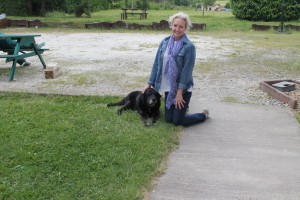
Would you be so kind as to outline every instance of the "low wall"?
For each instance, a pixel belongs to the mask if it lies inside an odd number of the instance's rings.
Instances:
[[[7,19],[3,19],[1,20],[0,21],[0,28],[15,27],[43,27],[45,24],[39,20],[15,20]]]
[[[252,29],[254,30],[263,31],[272,29],[275,30],[279,30],[279,25],[277,26],[268,25],[264,25],[252,24]],[[284,27],[288,29],[293,30],[300,31],[300,26],[298,26],[289,24],[284,26]]]
[[[125,28],[123,29],[138,30],[144,29],[159,30],[166,30],[170,29],[169,23],[165,20],[161,20],[160,22],[154,22],[153,21],[151,25],[145,25],[133,23],[127,23],[123,21],[111,22],[100,22],[88,23],[83,26],[88,29],[94,28],[103,29],[114,29],[118,28],[120,29]],[[36,27],[51,26],[50,24],[46,24],[39,20],[18,20],[2,19],[4,20],[0,20],[0,28],[13,27]],[[205,30],[206,28],[206,24],[204,23],[193,23],[192,31],[193,30]],[[69,23],[65,23],[59,24],[59,27],[70,28],[78,28],[71,22]]]
[[[151,25],[145,25],[133,23],[127,23],[123,21],[111,22],[97,22],[85,24],[85,28],[96,28],[105,29],[122,28],[136,30],[143,29],[162,30],[166,30],[170,29],[170,26],[167,20],[162,20],[158,23],[153,21]],[[206,24],[202,23],[193,23],[192,31],[193,30],[205,30],[206,28]]]
[[[9,26],[9,20],[7,19],[3,19],[1,20],[0,21],[0,28],[5,28]]]

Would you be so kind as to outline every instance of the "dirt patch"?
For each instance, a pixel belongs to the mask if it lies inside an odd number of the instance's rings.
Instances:
[[[46,41],[47,47],[51,50],[43,54],[46,63],[58,63],[63,73],[56,80],[45,80],[41,65],[37,58],[30,58],[33,64],[27,68],[17,68],[14,82],[8,82],[7,72],[9,71],[4,69],[10,67],[9,63],[2,67],[1,80],[1,90],[42,92],[106,95],[110,95],[127,94],[130,90],[141,88],[146,82],[149,75],[157,48],[161,39],[168,35],[160,34],[150,34],[112,33],[58,33],[42,34],[42,37],[36,39],[40,41]],[[232,54],[235,50],[234,46],[228,44],[239,43],[232,41],[222,41],[207,37],[197,37],[192,35],[191,38],[197,46],[197,56],[198,60],[219,59],[224,59],[228,55]]]
[[[43,68],[37,57],[29,59],[33,64],[27,68],[20,67],[16,68],[15,81],[9,83],[9,69],[11,65],[2,61],[0,69],[0,91],[16,91],[50,93],[85,95],[124,95],[133,90],[140,90],[147,81],[158,46],[161,40],[169,34],[157,33],[85,33],[60,32],[43,33],[37,40],[46,42],[46,46],[50,51],[45,52],[43,56],[47,64],[52,63],[58,63],[62,73],[55,79],[45,79]],[[190,38],[196,46],[197,57],[194,74],[194,89],[193,98],[211,101],[223,101],[228,98],[234,99],[239,102],[270,104],[282,104],[275,99],[271,99],[259,89],[259,81],[264,80],[287,78],[285,72],[272,71],[262,63],[267,59],[275,59],[265,49],[259,50],[253,45],[254,41],[236,38],[232,39],[223,39],[200,35],[199,33],[189,33]],[[279,56],[289,56],[290,52],[285,49]],[[290,79],[296,79],[297,74],[288,75]],[[256,56],[262,51],[260,59]]]

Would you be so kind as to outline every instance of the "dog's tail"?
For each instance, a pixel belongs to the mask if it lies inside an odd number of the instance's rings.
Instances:
[[[111,103],[107,104],[107,107],[120,106],[125,105],[125,98],[120,101],[115,103]]]

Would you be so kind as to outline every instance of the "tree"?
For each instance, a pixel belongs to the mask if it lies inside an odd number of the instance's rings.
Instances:
[[[189,6],[191,2],[190,0],[173,0],[173,3],[178,6]]]
[[[232,12],[237,18],[255,21],[279,21],[281,20],[282,8],[282,0],[246,0],[248,1],[242,0],[231,0],[231,6]],[[284,5],[285,17],[284,17],[286,21],[294,20],[298,20],[300,17],[300,9],[299,0],[285,0]]]
[[[206,11],[208,6],[213,6],[215,4],[216,0],[200,0],[200,2],[202,5],[202,14],[204,17],[204,10],[206,7]]]
[[[123,7],[127,8],[128,6],[128,0],[125,0],[125,4],[124,2],[125,6]]]
[[[207,6],[213,6],[215,4],[216,0],[201,0],[204,5]]]
[[[224,7],[225,8],[230,9],[231,7],[230,3],[228,2],[227,2]]]
[[[145,10],[149,9],[149,4],[148,0],[139,0],[135,3],[137,4],[137,8]]]
[[[27,10],[27,15],[30,16],[34,15],[41,16],[45,16],[46,12],[46,0],[26,0]]]
[[[91,11],[90,7],[89,2],[88,0],[78,0],[77,2],[76,0],[75,7],[75,15],[76,17],[80,17],[83,15],[81,14],[85,14],[89,17],[91,17]]]
[[[46,12],[52,11],[55,10],[64,10],[65,8],[65,0],[16,0],[12,1],[10,0],[0,0],[0,11],[9,15],[14,16],[45,16]]]

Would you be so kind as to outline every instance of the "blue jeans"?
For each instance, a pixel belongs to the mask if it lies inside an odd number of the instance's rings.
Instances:
[[[175,105],[172,105],[169,110],[166,106],[166,101],[168,93],[169,92],[165,92],[165,119],[167,123],[173,123],[174,125],[178,125],[187,126],[203,122],[206,120],[206,115],[203,113],[198,113],[186,115],[187,110],[189,106],[189,104],[192,94],[192,92],[187,92],[183,93],[183,98],[186,103],[185,102],[184,108],[178,109],[180,108],[175,108]]]

